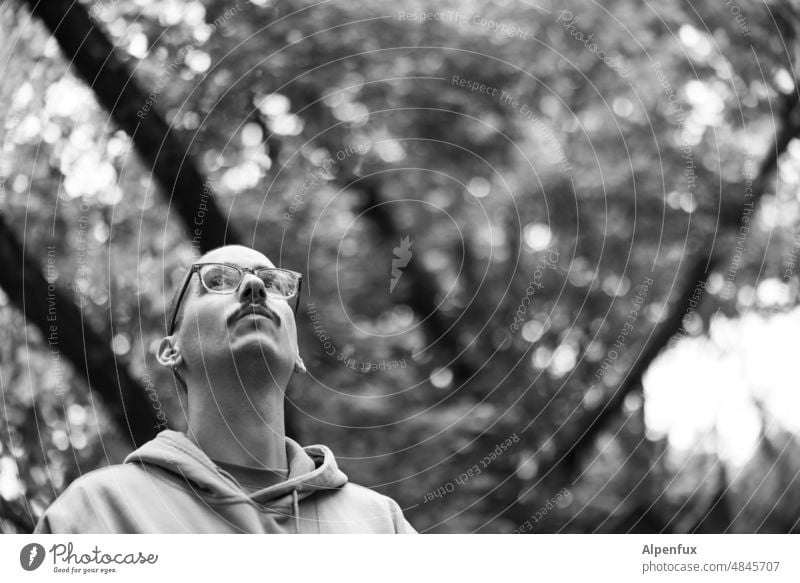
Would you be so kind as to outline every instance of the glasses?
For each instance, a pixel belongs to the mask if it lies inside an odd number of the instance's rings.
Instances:
[[[236,292],[244,279],[244,273],[251,273],[260,279],[264,285],[268,298],[288,300],[295,296],[294,314],[298,309],[302,279],[302,273],[280,268],[247,268],[225,263],[198,263],[192,265],[172,310],[170,321],[169,334],[173,333],[181,301],[195,272],[199,273],[201,283],[207,292],[218,294],[231,294]]]

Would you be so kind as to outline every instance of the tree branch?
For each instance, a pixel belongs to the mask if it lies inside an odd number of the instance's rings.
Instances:
[[[194,237],[196,228],[200,233],[197,238],[200,250],[204,252],[220,246],[239,242],[239,236],[230,226],[210,195],[213,190],[166,121],[154,108],[149,108],[148,93],[142,90],[108,38],[94,23],[83,5],[75,0],[24,0],[33,14],[45,23],[59,44],[67,59],[82,78],[94,91],[101,105],[107,109],[120,128],[130,136],[137,151],[161,186],[170,207],[174,205],[188,232]],[[203,217],[202,225],[194,224],[197,217]]]
[[[692,260],[680,293],[667,318],[657,325],[650,341],[644,347],[633,367],[627,373],[617,389],[599,406],[580,414],[578,419],[569,425],[579,427],[556,448],[556,452],[540,465],[540,481],[552,473],[568,480],[574,475],[581,455],[588,449],[605,426],[619,411],[626,397],[634,391],[640,389],[643,375],[681,327],[686,312],[693,298],[699,303],[702,299],[707,278],[719,262],[719,257],[712,253],[710,244]],[[782,109],[782,125],[775,138],[774,147],[764,157],[753,183],[753,203],[747,202],[753,208],[766,189],[768,179],[777,168],[778,159],[793,138],[800,134],[800,90],[796,87],[794,92],[786,97]],[[744,203],[728,207],[736,210],[722,213],[720,228],[737,228],[742,222],[745,212]]]
[[[117,362],[117,356],[110,350],[111,340],[98,334],[84,319],[80,310],[71,296],[47,281],[34,261],[24,253],[22,246],[0,216],[0,263],[5,266],[0,271],[0,284],[13,304],[25,314],[26,319],[38,327],[54,354],[63,354],[73,365],[75,370],[84,377],[90,389],[101,395],[107,408],[127,439],[138,446],[155,436],[158,422],[155,411],[146,397],[144,389],[130,375],[126,367]]]

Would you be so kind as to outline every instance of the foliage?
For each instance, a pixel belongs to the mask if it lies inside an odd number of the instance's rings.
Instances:
[[[771,147],[780,122],[778,103],[794,90],[794,31],[780,20],[786,6],[767,3],[742,7],[749,36],[726,3],[712,2],[468,2],[438,3],[439,20],[417,21],[403,14],[432,11],[425,3],[110,0],[84,4],[116,46],[134,81],[155,98],[150,115],[163,115],[214,189],[214,200],[243,239],[284,267],[304,271],[306,287],[297,320],[309,375],[293,379],[289,394],[303,442],[330,444],[351,479],[394,496],[419,530],[509,532],[519,528],[565,486],[570,494],[536,525],[536,531],[714,530],[789,530],[797,525],[775,516],[770,503],[793,481],[799,453],[793,436],[782,433],[724,488],[738,514],[700,523],[717,491],[714,473],[722,464],[712,451],[676,463],[665,440],[648,439],[639,387],[582,460],[577,483],[538,471],[578,412],[608,399],[672,305],[691,259],[702,248],[722,256],[691,329],[701,335],[715,312],[734,317],[753,308],[745,295],[725,287],[736,244],[736,230],[720,228],[720,213],[746,203],[742,187]],[[0,54],[5,65],[0,101],[8,106],[2,136],[3,214],[46,271],[48,245],[54,245],[57,283],[73,291],[89,324],[110,334],[120,365],[154,382],[174,427],[183,427],[172,376],[153,361],[153,348],[164,333],[165,301],[196,250],[126,134],[118,130],[44,29],[20,4],[0,6]],[[39,512],[74,476],[125,457],[120,432],[69,365],[57,376],[47,339],[6,302],[0,307],[3,404],[0,497]],[[782,278],[798,218],[796,142],[783,157],[779,183],[769,182],[757,205],[734,290],[755,289],[761,279],[779,279],[794,306],[799,277]],[[409,237],[411,260],[391,290],[392,266],[403,237]],[[765,485],[757,479],[775,461],[783,469]],[[493,450],[512,435],[520,440],[492,459]],[[585,39],[590,36],[612,61],[599,59]],[[798,500],[786,500],[786,515],[798,517]],[[616,356],[607,374],[597,375],[612,350]],[[453,489],[428,502],[425,496],[449,484]],[[645,299],[632,322],[637,293]]]

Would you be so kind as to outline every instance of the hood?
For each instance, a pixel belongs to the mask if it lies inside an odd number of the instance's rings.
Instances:
[[[286,438],[286,447],[289,469],[287,480],[250,494],[240,488],[238,484],[220,471],[206,454],[182,432],[165,430],[126,457],[125,463],[144,464],[158,467],[181,478],[209,496],[220,499],[229,499],[233,498],[248,499],[259,505],[275,509],[289,505],[293,506],[295,518],[298,514],[298,501],[311,495],[316,491],[342,487],[349,479],[338,467],[332,452],[324,445],[312,445],[304,448],[290,438]]]

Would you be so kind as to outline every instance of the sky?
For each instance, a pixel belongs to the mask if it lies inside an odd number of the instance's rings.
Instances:
[[[667,438],[678,457],[717,450],[722,459],[735,466],[741,466],[751,457],[758,443],[762,424],[756,403],[761,402],[767,415],[767,434],[782,428],[796,434],[800,432],[800,386],[797,380],[798,344],[800,337],[800,308],[767,316],[753,311],[733,319],[718,315],[712,321],[708,334],[695,338],[684,338],[658,358],[644,377],[645,401],[645,418],[650,438]]]

